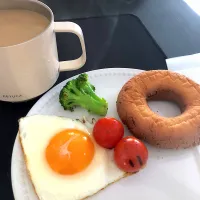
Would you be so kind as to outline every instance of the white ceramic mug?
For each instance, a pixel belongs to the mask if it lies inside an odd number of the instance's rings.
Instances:
[[[83,34],[81,28],[77,24],[70,22],[54,22],[54,15],[50,8],[46,5],[38,1],[28,0],[0,0],[0,9],[24,9],[34,11],[47,17],[50,22],[48,27],[41,33],[32,39],[16,45],[5,47],[0,47],[0,100],[4,101],[15,102],[23,101],[31,99],[40,95],[49,89],[57,80],[60,71],[67,71],[81,68],[86,63],[86,52]],[[55,32],[71,32],[75,34],[79,37],[82,49],[82,55],[78,59],[59,62],[58,57],[56,41]]]

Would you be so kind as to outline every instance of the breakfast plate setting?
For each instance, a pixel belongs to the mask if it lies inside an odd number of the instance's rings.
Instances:
[[[2,199],[11,199],[13,197],[7,186],[9,175],[8,170],[10,152],[12,149],[11,172],[11,179],[13,192],[15,200],[100,200],[104,199],[127,200],[137,199],[142,200],[200,200],[200,97],[199,62],[193,69],[193,76],[188,76],[185,70],[189,65],[186,61],[180,72],[170,71],[169,64],[172,60],[164,61],[167,57],[138,17],[134,15],[112,15],[101,17],[87,17],[87,24],[81,17],[79,20],[70,18],[73,22],[65,20],[66,16],[62,16],[62,20],[55,17],[53,11],[45,3],[35,0],[0,0],[0,80],[1,122],[5,125],[8,121],[11,126],[4,126],[2,130],[2,156],[3,164],[1,168],[2,190]],[[60,80],[60,72],[65,72],[64,76],[70,77],[69,71],[78,70],[84,66],[84,71],[56,85]],[[109,65],[114,66],[125,66],[142,68],[148,71],[126,68],[112,68],[98,69]],[[70,37],[66,40],[60,39],[64,32],[75,35],[77,43]],[[79,48],[81,53],[75,58],[74,52]],[[12,197],[4,198],[4,190]],[[15,139],[14,147],[11,140]],[[36,102],[40,95],[43,96]],[[174,63],[180,63],[179,59]],[[85,37],[87,42],[85,46]],[[144,46],[149,48],[140,48]],[[198,57],[194,56],[192,60]]]
[[[184,200],[188,199],[195,200],[200,199],[200,153],[199,149],[200,137],[199,129],[200,117],[200,98],[196,98],[200,95],[200,88],[198,84],[183,75],[165,70],[144,71],[135,69],[119,68],[108,68],[87,72],[70,78],[54,87],[39,99],[26,116],[19,119],[19,129],[13,149],[11,171],[13,192],[16,200],[72,200],[89,199],[93,200],[108,199],[138,199],[145,200],[150,199],[161,200]],[[173,103],[171,101],[175,102],[179,105],[180,109]],[[162,102],[166,100],[171,102]]]

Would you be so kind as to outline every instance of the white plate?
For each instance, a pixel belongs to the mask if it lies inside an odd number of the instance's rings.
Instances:
[[[158,200],[200,200],[200,156],[198,148],[183,150],[161,150],[147,145],[149,152],[149,157],[148,164],[145,169],[138,173],[129,177],[123,179],[116,183],[111,185],[99,193],[87,199],[93,200],[112,199],[119,200],[124,199],[128,200],[134,199],[147,200],[151,199]],[[135,75],[141,72],[142,70],[113,68],[111,69],[104,69],[88,72],[90,82],[95,85],[97,94],[105,98],[109,104],[108,116],[118,117],[116,110],[116,100],[118,93],[125,82]],[[18,137],[17,137],[14,145],[11,170],[13,191],[16,200],[38,200],[35,194],[27,174],[22,152]],[[33,107],[27,115],[44,114],[62,116],[73,118],[80,117],[84,115],[90,118],[91,116],[84,110],[80,108],[76,109],[73,113],[68,111],[63,110],[58,101],[59,92],[66,82],[66,80],[55,87],[45,94]],[[158,103],[152,102],[150,106],[154,111],[166,116],[175,115],[180,111],[173,104],[167,103]],[[50,199],[54,200],[58,199]]]

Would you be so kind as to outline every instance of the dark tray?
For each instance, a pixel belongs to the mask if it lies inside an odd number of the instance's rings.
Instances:
[[[80,25],[83,30],[86,45],[87,57],[87,61],[85,66],[81,70],[61,74],[61,79],[65,77],[66,78],[81,72],[103,68],[134,68],[146,70],[161,69],[168,69],[165,62],[166,56],[151,36],[145,27],[140,20],[136,16],[132,15],[119,15],[121,16],[99,17],[83,19],[70,20]],[[75,35],[67,33],[57,33],[57,40],[59,52],[59,56],[60,60],[73,59],[79,56],[81,53],[80,45],[78,39]]]
[[[103,68],[113,68],[117,67],[124,68],[134,68],[146,70],[159,69],[167,69],[165,61],[166,57],[165,55],[150,35],[139,19],[132,15],[123,15],[119,16],[115,16],[99,18],[93,18],[72,20],[80,25],[83,30],[85,39],[87,54],[87,62],[84,67],[79,70],[70,72],[62,72],[56,84],[67,78],[82,72]],[[39,98],[27,102],[19,103],[14,103],[0,102],[1,141],[0,150],[2,163],[0,166],[0,190],[2,199],[9,200],[13,199],[10,176],[11,158],[13,145],[18,129],[18,118],[25,116],[30,109]],[[79,41],[76,36],[66,33],[57,33],[58,51],[60,60],[73,59],[77,57],[81,54]]]

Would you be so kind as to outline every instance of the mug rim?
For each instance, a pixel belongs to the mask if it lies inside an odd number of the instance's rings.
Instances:
[[[0,45],[0,49],[3,49],[15,47],[26,44],[33,41],[34,40],[39,37],[43,35],[51,26],[54,21],[54,16],[53,12],[50,8],[49,6],[48,6],[44,3],[39,1],[31,0],[20,0],[21,2],[26,1],[41,5],[42,6],[50,13],[51,18],[49,23],[47,27],[41,32],[37,35],[30,39],[20,43],[12,45],[7,46],[3,46],[1,47]]]

